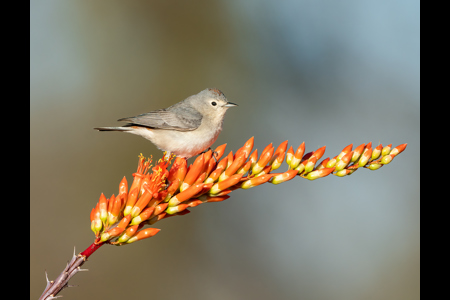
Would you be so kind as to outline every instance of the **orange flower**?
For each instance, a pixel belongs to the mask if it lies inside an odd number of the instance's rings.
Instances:
[[[97,204],[91,211],[91,228],[95,234],[98,242],[105,242],[116,245],[128,244],[154,235],[160,230],[155,228],[140,229],[146,225],[152,225],[171,216],[189,214],[188,208],[207,203],[223,201],[231,197],[228,194],[237,189],[249,189],[265,183],[280,184],[298,177],[314,180],[333,174],[339,177],[350,175],[361,167],[375,170],[389,163],[406,148],[406,143],[391,149],[392,144],[384,148],[380,145],[373,150],[370,143],[360,145],[352,151],[353,143],[344,148],[339,155],[317,162],[324,154],[326,146],[305,154],[305,142],[301,144],[295,152],[292,146],[288,148],[288,141],[281,143],[275,151],[272,143],[263,149],[259,158],[257,149],[253,150],[254,138],[252,137],[233,155],[232,151],[221,160],[216,162],[224,155],[226,144],[219,146],[213,151],[209,150],[199,155],[188,168],[186,159],[172,156],[162,159],[152,168],[151,159],[146,159],[140,154],[137,172],[133,174],[134,180],[129,188],[125,177],[120,181],[118,197],[112,195],[108,200],[102,193]],[[280,173],[270,173],[282,166],[283,161],[287,161],[287,170]]]

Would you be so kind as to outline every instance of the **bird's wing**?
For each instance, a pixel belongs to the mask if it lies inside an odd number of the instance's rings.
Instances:
[[[200,125],[202,120],[202,116],[197,110],[190,108],[185,108],[182,113],[175,111],[175,112],[164,109],[158,110],[132,117],[120,119],[117,121],[125,121],[130,123],[124,126],[131,126],[138,125],[151,128],[158,129],[174,130],[183,131],[189,131],[197,129]]]

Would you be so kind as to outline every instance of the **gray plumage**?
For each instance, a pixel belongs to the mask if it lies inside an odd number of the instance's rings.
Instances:
[[[205,89],[199,93],[188,98],[167,108],[157,110],[131,117],[123,118],[117,121],[129,122],[122,127],[105,127],[93,128],[102,131],[120,131],[127,132],[139,135],[149,140],[162,150],[175,153],[176,155],[188,158],[201,152],[212,145],[216,139],[222,128],[222,124],[225,113],[228,108],[237,105],[227,101],[225,96],[219,89]]]

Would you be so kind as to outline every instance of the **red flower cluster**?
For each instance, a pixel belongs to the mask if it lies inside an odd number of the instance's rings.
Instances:
[[[287,141],[283,142],[275,149],[271,143],[265,147],[258,159],[258,150],[252,152],[254,141],[252,136],[234,155],[232,151],[222,159],[226,144],[217,147],[214,151],[210,150],[198,156],[190,167],[184,158],[167,157],[160,159],[154,167],[151,166],[151,159],[146,160],[141,154],[137,171],[133,175],[134,179],[130,189],[125,176],[120,183],[117,197],[113,195],[108,199],[102,194],[96,206],[91,213],[91,228],[96,236],[96,243],[108,243],[118,245],[130,243],[155,235],[161,229],[151,228],[141,229],[145,225],[152,225],[158,221],[174,215],[183,215],[189,212],[187,208],[210,202],[219,202],[229,198],[229,193],[237,188],[248,189],[266,183],[278,184],[292,179],[297,176],[313,180],[333,174],[341,177],[351,174],[361,167],[376,170],[392,161],[392,159],[406,148],[406,143],[391,149],[391,144],[383,148],[381,144],[372,150],[372,143],[360,145],[352,151],[352,144],[344,148],[340,154],[332,158],[327,158],[318,163],[325,151],[325,146],[305,154],[305,142],[295,150],[291,147],[287,150]],[[272,172],[279,168],[285,159],[289,169],[281,173]]]

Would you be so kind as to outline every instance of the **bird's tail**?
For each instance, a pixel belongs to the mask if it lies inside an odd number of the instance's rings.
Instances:
[[[95,130],[102,131],[129,131],[133,129],[129,127],[100,127],[98,128],[94,128]]]

